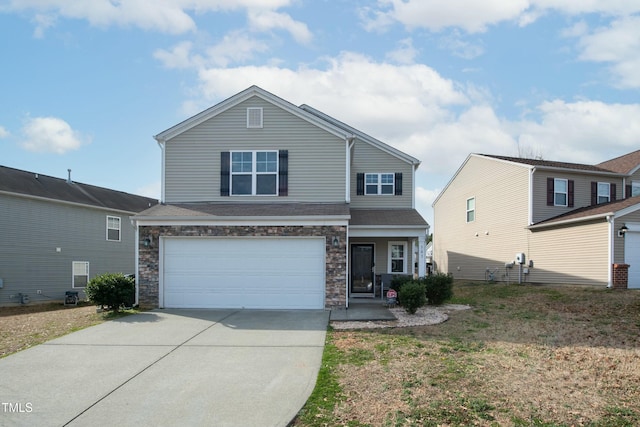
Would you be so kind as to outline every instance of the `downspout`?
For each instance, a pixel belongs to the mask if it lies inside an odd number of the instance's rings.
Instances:
[[[158,139],[155,137],[159,146],[161,150],[161,198],[160,203],[165,203],[165,143],[166,141],[162,139]]]
[[[135,232],[135,305],[139,307],[139,275],[140,277],[139,270],[139,227],[137,221],[135,223],[136,234]]]
[[[350,203],[350,182],[351,170],[350,166],[351,162],[351,150],[355,143],[355,136],[352,135],[345,138],[346,145],[345,168],[346,174],[346,178],[345,199],[346,203]]]
[[[608,237],[609,241],[608,254],[608,281],[607,288],[612,288],[613,284],[612,279],[613,281],[613,275],[612,271],[613,267],[614,247],[614,221],[613,216],[609,215],[606,218],[608,225]]]
[[[530,168],[529,181],[529,190],[528,211],[528,221],[529,225],[533,225],[533,176],[536,170],[535,166],[534,168]]]

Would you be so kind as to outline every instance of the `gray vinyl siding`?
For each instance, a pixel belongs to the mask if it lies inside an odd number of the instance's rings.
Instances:
[[[504,264],[513,260],[517,252],[527,252],[528,218],[529,170],[522,166],[477,156],[471,156],[458,172],[457,176],[452,180],[434,205],[434,237],[433,252],[435,267],[438,272],[451,273],[457,279],[484,280],[487,269],[498,270],[496,279],[506,281]],[[466,200],[475,197],[475,220],[471,223],[466,221]]]
[[[530,282],[580,284],[607,285],[610,266],[608,258],[609,238],[609,226],[606,220],[602,219],[597,221],[565,227],[532,231],[529,255],[534,264],[526,281]]]
[[[411,208],[413,202],[412,198],[413,184],[413,165],[410,164],[382,150],[362,141],[356,140],[353,151],[353,157],[350,180],[351,184],[351,206],[354,208]],[[357,195],[357,173],[395,173],[401,171],[403,182],[401,196],[389,195]]]
[[[537,170],[533,176],[533,222],[536,223],[565,213],[580,207],[586,207],[591,205],[591,181],[604,182],[616,184],[616,196],[618,201],[624,197],[624,191],[622,179],[618,179],[606,177],[562,172],[556,172],[544,170]],[[551,206],[547,206],[547,178],[554,178],[565,179],[574,181],[574,207]]]
[[[170,203],[211,201],[234,202],[334,202],[345,201],[345,178],[346,141],[258,97],[254,97],[219,114],[170,140],[166,143],[165,160],[165,202]],[[236,150],[288,150],[288,197],[268,196],[220,196],[220,152]],[[263,107],[264,128],[256,129],[246,129],[246,111],[247,107]]]
[[[28,294],[31,303],[63,300],[65,291],[72,290],[72,261],[89,261],[89,279],[99,274],[107,272],[122,272],[126,274],[135,272],[135,230],[128,217],[132,214],[7,195],[0,195],[0,210],[1,214],[0,231],[2,238],[0,245],[0,277],[4,282],[4,287],[0,289],[0,305],[19,305],[18,293]],[[121,217],[121,242],[106,240],[106,215]],[[36,290],[41,290],[42,294],[38,295]]]

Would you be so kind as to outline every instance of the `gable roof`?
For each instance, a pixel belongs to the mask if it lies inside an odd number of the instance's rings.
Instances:
[[[637,170],[640,166],[640,149],[635,151],[601,163],[597,165],[598,167],[609,170],[619,173],[624,174],[631,174]]]
[[[385,143],[362,132],[328,115],[305,104],[302,104],[300,108],[346,131],[376,147],[398,158],[416,166],[420,165],[421,161]]]
[[[636,196],[620,200],[576,209],[571,211],[545,220],[532,225],[527,228],[534,229],[552,226],[572,223],[602,218],[609,216],[624,215],[636,210],[640,209],[640,196]]]
[[[134,213],[142,211],[158,203],[156,199],[140,196],[96,186],[84,184],[40,174],[12,168],[0,166],[0,192],[9,193],[26,196],[66,202]]]
[[[537,159],[520,158],[504,156],[483,154],[478,154],[481,156],[532,166],[537,168],[560,169],[575,171],[580,171],[592,173],[613,173],[620,174],[620,172],[616,172],[609,169],[603,168],[598,166],[576,163],[552,161]]]
[[[153,137],[161,144],[202,123],[231,108],[255,96],[273,104],[292,114],[305,120],[343,139],[347,139],[353,136],[344,130],[307,112],[291,103],[257,86],[254,85],[241,92],[197,114],[183,121],[160,133]]]

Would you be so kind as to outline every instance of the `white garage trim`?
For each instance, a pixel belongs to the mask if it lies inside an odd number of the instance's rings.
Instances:
[[[160,242],[159,277],[159,306],[167,308],[242,308],[265,309],[323,309],[325,302],[325,277],[326,241],[324,237],[161,237]]]
[[[626,225],[628,229],[624,236],[625,242],[625,263],[629,264],[628,275],[628,288],[633,289],[640,289],[640,224],[634,223],[627,223]]]

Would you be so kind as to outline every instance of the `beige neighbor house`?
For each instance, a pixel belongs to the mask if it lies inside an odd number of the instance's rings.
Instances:
[[[155,137],[162,151],[162,203],[132,217],[138,231],[138,298],[141,305],[157,307],[302,309],[345,308],[351,296],[372,297],[380,294],[380,275],[385,274],[425,274],[425,239],[429,226],[415,208],[415,173],[420,161],[306,105],[296,106],[256,86],[252,87],[162,132]]]
[[[596,165],[589,165],[478,154],[470,154],[434,202],[434,262],[437,271],[450,273],[460,279],[509,281],[513,282],[585,284],[634,288],[640,288],[640,150]]]

